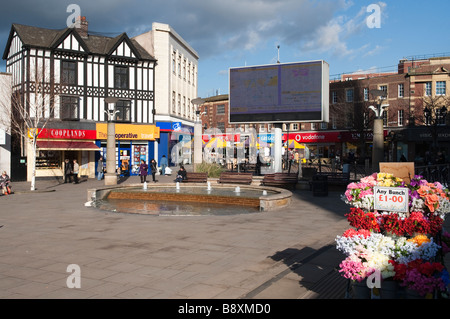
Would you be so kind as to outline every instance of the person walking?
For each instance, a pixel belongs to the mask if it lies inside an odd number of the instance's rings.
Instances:
[[[155,182],[156,182],[157,163],[155,159],[152,159],[150,162],[150,168],[152,176],[152,181]]]
[[[72,170],[72,166],[69,160],[70,159],[65,159],[64,170],[64,183],[70,183],[71,181]]]
[[[79,180],[78,176],[79,170],[79,164],[78,164],[76,159],[74,159],[73,162],[73,168],[72,172],[73,176],[74,184],[79,184]]]
[[[145,160],[141,160],[141,163],[139,167],[139,172],[141,183],[147,182],[146,181],[147,173],[148,169],[148,165],[146,164]]]
[[[103,179],[104,172],[103,161],[103,157],[101,156],[98,161],[97,172],[98,174],[97,178],[99,181]]]
[[[161,168],[161,175],[165,176],[165,172],[166,168],[168,165],[168,160],[165,155],[163,155],[160,162]]]

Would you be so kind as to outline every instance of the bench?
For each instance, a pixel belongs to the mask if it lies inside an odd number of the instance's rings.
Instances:
[[[226,172],[222,172],[218,180],[218,183],[225,183],[242,184],[246,184],[250,185],[252,182],[252,178],[253,174],[251,173],[242,173]]]
[[[298,177],[297,173],[275,173],[271,174],[265,174],[262,183],[262,185],[267,186],[272,186],[286,188],[291,188],[295,189],[298,182]]]
[[[206,183],[207,181],[207,173],[193,172],[187,172],[186,177],[186,179],[182,181],[185,182],[191,182],[202,183]]]
[[[334,185],[348,185],[350,182],[350,173],[327,172],[318,172],[313,176],[313,180],[314,181],[310,182],[310,189],[312,189],[312,183],[315,181],[319,181],[326,177],[327,183],[327,184]]]

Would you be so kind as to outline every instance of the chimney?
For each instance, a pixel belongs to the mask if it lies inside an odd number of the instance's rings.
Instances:
[[[76,18],[75,27],[76,30],[82,38],[88,38],[88,21],[87,21],[85,16],[80,16]]]

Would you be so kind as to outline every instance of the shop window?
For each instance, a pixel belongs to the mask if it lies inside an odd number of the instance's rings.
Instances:
[[[121,122],[131,122],[131,101],[119,100],[116,104],[116,111],[117,111],[115,120]]]
[[[38,150],[36,156],[36,169],[54,169],[61,168],[61,160],[60,153],[59,151],[55,151],[47,150],[49,151],[44,151]]]
[[[78,97],[70,96],[61,96],[60,101],[60,118],[64,120],[78,120],[79,118],[79,99]]]

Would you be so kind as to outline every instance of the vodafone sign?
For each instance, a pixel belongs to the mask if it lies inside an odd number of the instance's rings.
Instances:
[[[332,143],[339,142],[341,141],[340,136],[340,132],[310,132],[308,133],[297,133],[289,134],[289,140],[294,140],[300,143]],[[287,140],[286,139],[286,134],[284,134],[283,137],[283,141]]]
[[[313,132],[297,133],[293,133],[289,134],[289,140],[294,140],[300,143],[330,143],[351,142],[360,141],[360,133],[357,133],[345,131],[333,131],[331,132]],[[364,139],[367,141],[372,141],[373,137],[373,132],[366,132],[364,135]],[[283,134],[282,140],[286,142],[286,134]],[[389,131],[384,130],[384,136],[386,137]]]

